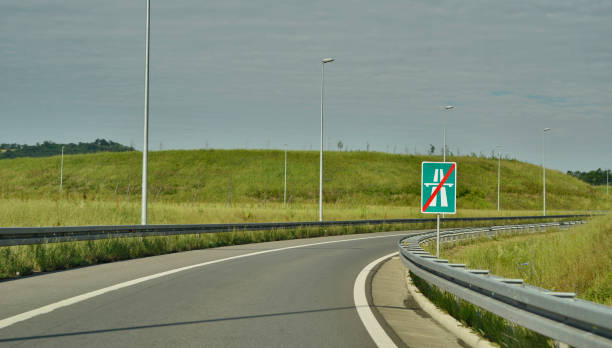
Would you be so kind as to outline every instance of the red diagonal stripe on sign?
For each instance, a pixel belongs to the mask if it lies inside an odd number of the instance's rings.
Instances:
[[[450,169],[443,178],[438,185],[435,190],[430,197],[426,202],[422,209],[422,212],[425,212],[444,184],[450,176],[453,171],[454,171],[455,167],[455,163],[453,163]]]

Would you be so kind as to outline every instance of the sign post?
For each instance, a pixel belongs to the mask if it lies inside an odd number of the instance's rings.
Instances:
[[[421,190],[421,213],[432,213],[437,214],[437,231],[436,246],[437,252],[436,256],[439,257],[439,227],[440,213],[451,214],[456,214],[456,177],[457,167],[455,162],[422,162]]]

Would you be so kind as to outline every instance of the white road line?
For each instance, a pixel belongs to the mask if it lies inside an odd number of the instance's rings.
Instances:
[[[81,302],[103,294],[169,275],[188,270],[209,265],[242,258],[270,253],[275,252],[312,246],[371,239],[403,236],[407,234],[403,233],[399,234],[356,238],[341,240],[323,242],[287,247],[261,251],[235,256],[225,258],[187,266],[131,280],[79,295],[41,307],[13,316],[0,320],[0,329],[2,329],[19,322],[27,320],[37,316],[51,312],[57,309]]]
[[[360,318],[374,342],[379,347],[397,347],[396,345],[386,333],[375,317],[367,301],[366,288],[366,283],[368,275],[377,265],[393,256],[399,254],[395,252],[375,260],[366,266],[357,276],[354,287],[354,300],[356,308]]]

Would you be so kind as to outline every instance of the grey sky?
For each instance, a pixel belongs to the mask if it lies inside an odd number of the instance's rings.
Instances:
[[[365,149],[367,141],[373,150],[425,152],[430,142],[441,148],[444,105],[451,104],[457,108],[448,112],[448,143],[452,151],[487,153],[498,144],[513,157],[537,164],[541,159],[541,130],[546,126],[554,129],[546,134],[547,166],[564,170],[612,167],[610,131],[612,123],[612,1],[604,0],[487,1],[483,0],[369,1],[152,1],[150,148],[203,148],[207,141],[214,148],[280,148],[287,142],[292,149],[318,149],[319,136],[320,59],[333,56],[338,60],[326,66],[325,143],[342,141],[351,149]],[[3,0],[0,4],[0,142],[34,143],[40,141],[73,142],[107,138],[142,148],[145,1]]]

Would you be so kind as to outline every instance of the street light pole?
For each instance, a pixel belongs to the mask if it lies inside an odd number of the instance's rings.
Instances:
[[[443,135],[443,162],[446,162],[446,114],[444,118]],[[448,105],[449,106],[445,106],[445,110],[449,110],[454,109],[454,106]]]
[[[287,144],[285,144],[285,152],[284,171],[284,202],[283,206],[286,207],[287,189]]]
[[[446,115],[445,115],[443,123],[443,162],[446,162],[446,127],[447,119]],[[449,110],[454,109],[454,106],[450,105],[446,105],[448,106],[445,106],[445,110]],[[445,218],[445,213],[442,213],[442,217]],[[438,215],[438,220],[439,218],[439,213]]]
[[[320,117],[320,166],[319,205],[319,221],[323,221],[323,110],[324,88],[324,64],[332,62],[336,59],[332,58],[326,58],[321,61],[321,94]]]
[[[63,188],[63,171],[64,153],[64,146],[62,146],[61,151],[61,161],[60,178],[60,192],[62,192]]]
[[[500,187],[501,167],[501,152],[502,151],[498,150],[498,174],[497,201],[497,207],[498,213],[500,210]],[[496,148],[500,149],[503,147],[498,145]]]
[[[147,225],[147,190],[148,154],[148,130],[149,108],[149,57],[150,35],[150,0],[146,0],[146,27],[145,62],[145,83],[144,116],[144,135],[142,175],[142,199],[141,204],[142,208],[141,215],[141,225]]]
[[[542,138],[542,159],[543,179],[543,216],[546,216],[546,178],[545,173],[546,173],[545,169],[544,158],[544,133],[552,129],[550,128],[545,128],[543,129]]]

